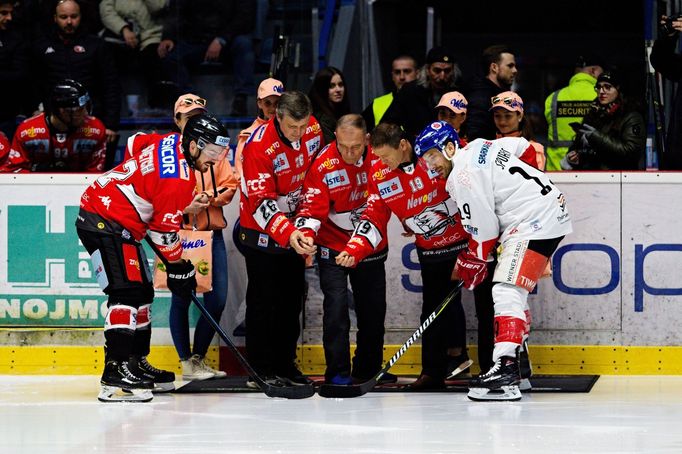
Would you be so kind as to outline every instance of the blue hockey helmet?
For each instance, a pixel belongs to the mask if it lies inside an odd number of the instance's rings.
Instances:
[[[448,142],[452,142],[456,149],[459,148],[459,137],[455,129],[449,124],[443,121],[436,121],[427,126],[419,135],[416,139],[414,149],[415,153],[418,157],[422,157],[428,150],[435,148],[442,152],[449,160],[452,157],[443,152]]]

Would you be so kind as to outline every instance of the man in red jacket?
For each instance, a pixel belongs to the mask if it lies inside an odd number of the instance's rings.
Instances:
[[[318,246],[317,259],[320,275],[320,285],[324,295],[323,308],[323,341],[326,363],[325,380],[329,383],[337,385],[351,385],[353,380],[366,381],[372,377],[381,369],[383,356],[384,321],[386,309],[385,261],[387,256],[387,241],[383,239],[376,252],[366,258],[353,269],[344,268],[336,264],[335,259],[349,240],[367,205],[368,181],[372,164],[378,160],[369,147],[365,121],[361,115],[351,114],[339,118],[336,127],[336,140],[322,150],[307,173],[304,185],[303,199],[295,225],[308,236],[314,239]],[[357,345],[351,374],[349,330],[350,330],[348,279],[352,287],[358,327]]]
[[[182,298],[189,299],[196,286],[195,269],[191,262],[181,259],[182,249],[178,234],[184,209],[201,194],[194,196],[196,181],[192,168],[203,172],[224,157],[228,143],[227,130],[219,121],[208,115],[203,114],[191,118],[184,129],[182,139],[178,133],[158,137],[155,143],[143,144],[144,149],[132,151],[133,156],[110,171],[101,175],[86,189],[81,198],[81,207],[76,223],[78,236],[91,256],[98,282],[109,298],[104,330],[105,344],[105,364],[101,381],[102,389],[98,397],[100,401],[151,400],[150,389],[169,390],[173,388],[174,373],[153,368],[147,361],[151,336],[151,305],[154,295],[147,259],[140,243],[147,236],[155,252],[167,262],[168,288]],[[118,388],[133,391],[132,395],[116,395]]]
[[[305,290],[304,259],[300,254],[311,255],[316,252],[312,239],[296,228],[291,220],[302,199],[303,181],[313,160],[323,145],[320,123],[311,115],[312,109],[310,101],[305,94],[298,92],[284,92],[281,97],[274,117],[253,132],[246,144],[243,155],[243,177],[241,182],[242,198],[240,202],[240,228],[239,239],[243,246],[248,278],[246,298],[246,347],[250,362],[256,371],[268,380],[305,384],[310,382],[295,365],[297,343],[300,333],[299,319]]]

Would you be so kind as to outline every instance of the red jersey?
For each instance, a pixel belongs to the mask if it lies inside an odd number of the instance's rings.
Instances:
[[[0,131],[0,172],[2,172],[2,168],[4,163],[9,159],[10,147],[10,143],[5,134]]]
[[[98,118],[87,116],[83,125],[71,133],[58,132],[49,126],[44,112],[22,122],[15,133],[10,152],[6,160],[0,161],[0,172],[101,172],[104,167],[106,151],[106,137],[104,124]]]
[[[302,203],[295,223],[298,228],[311,237],[320,245],[336,252],[342,251],[349,240],[367,206],[368,190],[368,179],[372,164],[378,160],[369,146],[356,164],[348,164],[342,159],[335,140],[317,156],[305,178]],[[386,249],[387,243],[384,238],[376,250]]]
[[[177,261],[180,257],[182,249],[177,233],[181,225],[183,211],[193,199],[196,181],[194,173],[186,161],[180,147],[180,135],[174,133],[163,136],[156,135],[157,141],[140,150],[135,147],[132,157],[99,177],[86,189],[82,196],[80,205],[83,210],[96,214],[105,219],[113,221],[129,231],[133,238],[140,241],[148,234],[163,255],[170,261]]]
[[[372,166],[369,184],[368,206],[362,216],[361,221],[345,249],[359,261],[367,256],[385,240],[387,233],[387,225],[392,212],[398,217],[407,231],[414,233],[416,246],[420,259],[438,261],[455,256],[459,250],[465,248],[468,237],[462,226],[457,205],[449,196],[445,188],[445,180],[441,179],[437,173],[429,170],[421,158],[418,162],[400,166],[393,171],[379,160]]]
[[[288,241],[291,234],[296,229],[289,218],[293,216],[301,201],[301,193],[305,176],[313,160],[323,145],[322,132],[319,124],[315,118],[311,116],[306,130],[300,141],[292,144],[278,131],[279,127],[275,117],[255,130],[246,143],[243,155],[243,177],[241,181],[240,218],[242,242],[253,247],[265,248],[271,251],[288,247]]]

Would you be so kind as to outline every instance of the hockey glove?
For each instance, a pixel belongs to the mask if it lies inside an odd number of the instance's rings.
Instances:
[[[462,280],[465,286],[468,290],[472,290],[484,281],[488,273],[488,265],[486,261],[481,260],[469,251],[464,251],[458,255],[452,275],[454,280]]]
[[[171,292],[184,300],[189,301],[191,298],[191,294],[196,290],[197,284],[195,274],[195,269],[191,261],[184,259],[177,263],[170,263],[166,266],[167,274],[167,283],[168,287]]]

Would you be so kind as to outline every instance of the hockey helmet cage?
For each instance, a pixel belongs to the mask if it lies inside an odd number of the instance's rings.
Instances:
[[[208,154],[209,159],[218,161],[225,158],[230,141],[227,129],[217,118],[205,113],[190,117],[182,132],[182,146],[185,157],[193,167],[195,159],[190,156],[189,148],[191,141],[195,141],[197,147],[200,151]],[[208,144],[213,144],[219,146],[221,150],[219,153],[211,152],[205,148]]]
[[[430,124],[420,133],[415,142],[414,152],[418,157],[422,157],[425,153],[434,148],[439,149],[448,159],[452,159],[444,151],[447,143],[452,142],[456,149],[459,148],[459,137],[455,129],[450,125],[443,121],[438,121]]]

